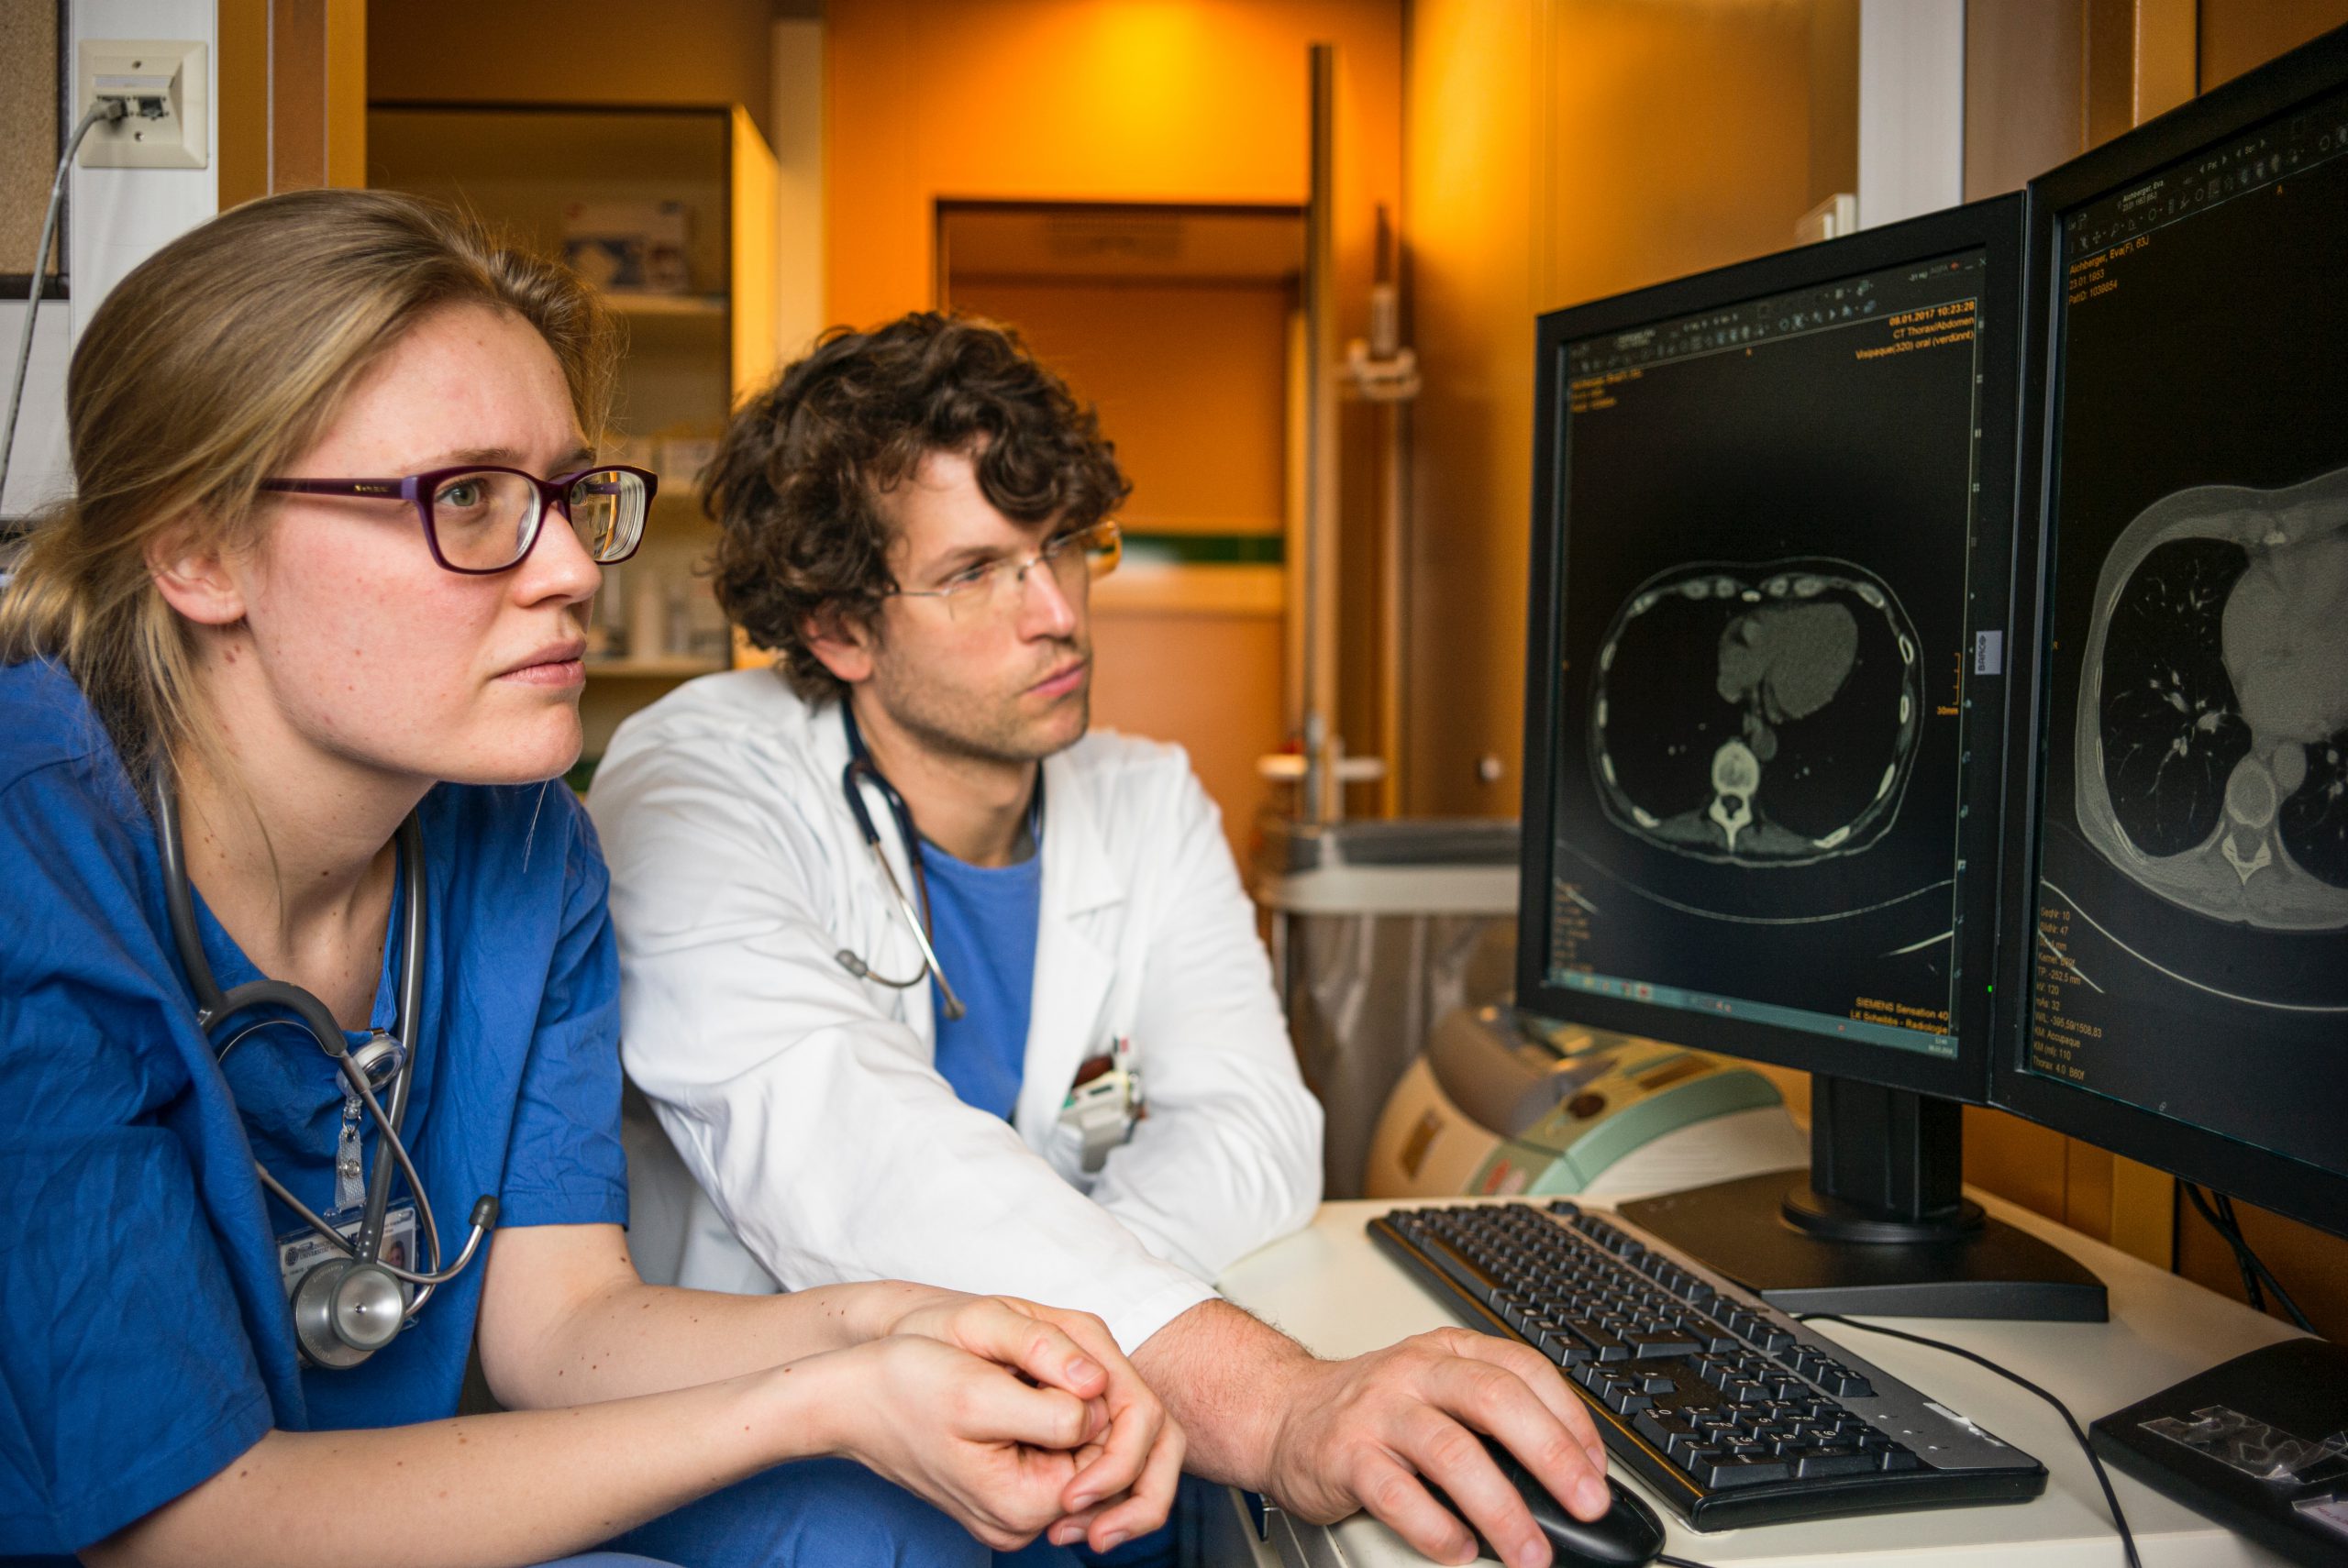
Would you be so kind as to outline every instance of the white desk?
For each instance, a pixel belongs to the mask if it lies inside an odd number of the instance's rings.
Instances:
[[[1834,1563],[1835,1568],[2118,1568],[2124,1561],[2091,1468],[2057,1415],[2040,1399],[1957,1356],[1822,1322],[1811,1326],[2035,1456],[2050,1472],[2046,1492],[2030,1504],[1913,1511],[1698,1534],[1687,1529],[1648,1493],[1667,1528],[1667,1552],[1711,1565]],[[1964,1345],[2032,1380],[2065,1400],[2082,1425],[2225,1358],[2292,1335],[2283,1324],[1993,1198],[1975,1193],[1996,1216],[2065,1248],[2107,1282],[2111,1320],[2104,1324],[2026,1324],[1943,1320],[1884,1320],[1892,1326]],[[1312,1226],[1239,1262],[1219,1282],[1225,1295],[1326,1356],[1351,1356],[1456,1320],[1436,1296],[1410,1278],[1367,1238],[1365,1222],[1394,1202],[1354,1201],[1325,1204]],[[2285,1562],[2113,1471],[2111,1476],[2146,1568],[2279,1568]],[[1290,1568],[1380,1568],[1424,1562],[1381,1524],[1360,1515],[1325,1529],[1275,1517],[1274,1542]]]

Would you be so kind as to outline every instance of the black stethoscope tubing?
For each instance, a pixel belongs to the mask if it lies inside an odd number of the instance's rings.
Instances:
[[[929,930],[929,897],[919,837],[903,797],[872,762],[847,703],[843,700],[840,709],[850,754],[842,774],[842,790],[903,923],[913,936],[922,958],[922,969],[902,981],[880,974],[846,946],[836,952],[835,960],[854,976],[899,990],[911,989],[926,978],[936,981],[942,1013],[947,1021],[960,1021],[968,1010],[946,977],[936,952]],[[898,830],[919,899],[918,907],[907,897],[886,856],[876,824],[862,798],[861,785],[868,781],[879,790]]]
[[[400,1132],[408,1104],[420,1043],[426,905],[421,827],[412,812],[397,832],[404,911],[399,940],[397,1014],[392,1049],[391,1106],[382,1105],[366,1067],[353,1058],[338,1021],[314,994],[297,986],[263,977],[223,993],[203,949],[182,842],[175,794],[167,781],[158,781],[153,800],[168,916],[173,943],[195,996],[197,1023],[210,1040],[225,1019],[257,1006],[282,1005],[296,1016],[255,1023],[232,1037],[216,1055],[220,1061],[254,1030],[272,1023],[300,1026],[337,1066],[350,1092],[365,1109],[391,1158],[374,1164],[358,1236],[350,1241],[292,1194],[255,1156],[252,1165],[260,1183],[336,1252],[423,1288],[407,1310],[419,1311],[436,1286],[463,1272],[494,1221],[496,1199],[485,1196],[474,1208],[471,1232],[454,1264],[443,1269],[439,1237],[430,1201]],[[431,1267],[418,1273],[381,1261],[393,1165],[405,1178],[417,1206]]]

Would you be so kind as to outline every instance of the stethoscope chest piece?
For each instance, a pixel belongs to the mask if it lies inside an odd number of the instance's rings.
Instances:
[[[313,1266],[302,1277],[292,1300],[297,1339],[305,1357],[323,1368],[344,1369],[356,1366],[396,1338],[408,1313],[408,1301],[399,1280],[382,1264],[338,1256]]]

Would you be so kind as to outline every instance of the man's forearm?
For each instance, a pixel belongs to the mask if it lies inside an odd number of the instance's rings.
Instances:
[[[1189,1444],[1186,1469],[1213,1481],[1266,1491],[1281,1424],[1304,1383],[1324,1364],[1298,1342],[1225,1301],[1215,1298],[1192,1307],[1165,1325],[1131,1353],[1131,1360],[1185,1431]]]

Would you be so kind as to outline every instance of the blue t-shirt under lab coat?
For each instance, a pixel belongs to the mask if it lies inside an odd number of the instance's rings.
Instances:
[[[272,1238],[300,1228],[252,1175],[255,1154],[302,1200],[322,1210],[334,1201],[332,1158],[343,1105],[336,1072],[305,1032],[263,1029],[216,1066],[171,943],[154,834],[104,734],[71,680],[49,664],[0,666],[0,1556],[61,1560],[207,1479],[273,1428],[313,1430],[412,1423],[455,1413],[484,1273],[479,1261],[426,1303],[414,1328],[353,1371],[300,1369]],[[583,810],[560,784],[511,788],[439,786],[420,805],[428,895],[422,1051],[404,1130],[452,1259],[477,1197],[496,1194],[504,1226],[626,1221],[626,1169],[618,1138],[617,976],[603,863]],[[257,975],[199,899],[200,933],[224,990]],[[396,1007],[390,943],[371,1021],[389,1026]]]
[[[921,846],[934,944],[942,969],[967,1008],[964,1019],[949,1021],[933,986],[936,1068],[964,1102],[1007,1120],[1015,1109],[1024,1077],[1040,911],[1041,852],[1003,867],[972,867],[925,842]]]

